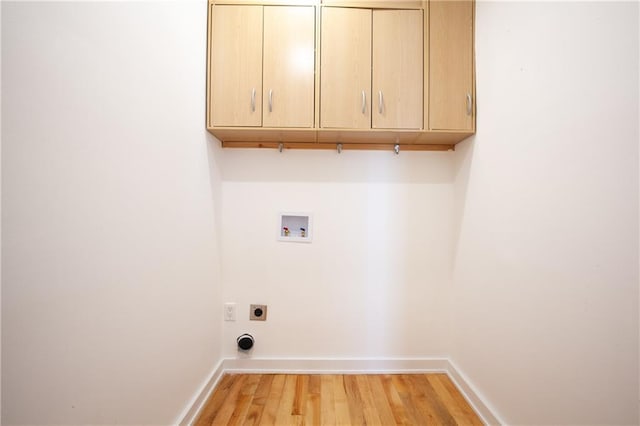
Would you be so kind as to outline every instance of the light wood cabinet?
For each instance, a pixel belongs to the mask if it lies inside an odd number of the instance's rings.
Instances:
[[[227,147],[334,148],[339,144],[346,149],[392,149],[396,144],[407,150],[447,150],[475,132],[474,19],[474,0],[209,0],[207,99],[207,128]]]
[[[474,117],[475,112],[473,58],[473,2],[459,0],[453,1],[438,0],[429,2],[430,24],[430,63],[429,74],[430,100],[429,128],[433,130],[473,130],[475,122]]]
[[[323,7],[322,12],[321,37],[320,104],[320,124],[324,128],[371,129],[371,29],[372,23],[371,10],[366,9]]]
[[[262,6],[245,6],[221,5],[216,7],[212,22],[211,76],[210,83],[211,96],[209,112],[211,126],[262,126],[262,120],[262,31],[263,17]]]
[[[322,7],[320,91],[320,122],[322,128],[365,129],[423,129],[423,19],[422,10],[379,10],[332,7]]]
[[[210,62],[210,124],[214,127],[263,127],[276,128],[303,127],[312,128],[314,124],[314,93],[315,7],[309,6],[214,5],[211,33]]]
[[[379,129],[423,129],[423,80],[424,76],[423,63],[423,10],[373,10],[373,19],[372,73],[373,103],[372,127]]]
[[[264,12],[263,99],[263,127],[314,127],[314,114],[315,20],[314,8],[306,6],[265,6]]]

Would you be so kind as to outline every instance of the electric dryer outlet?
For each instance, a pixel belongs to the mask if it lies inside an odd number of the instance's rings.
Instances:
[[[251,304],[250,307],[250,320],[257,321],[266,321],[267,317],[267,305],[255,304]]]

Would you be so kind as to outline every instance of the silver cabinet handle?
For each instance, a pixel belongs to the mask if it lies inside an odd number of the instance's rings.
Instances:
[[[383,100],[383,95],[382,91],[379,91],[379,106],[378,104],[379,113],[382,114],[383,110],[383,105],[384,101]]]
[[[364,90],[362,92],[362,114],[365,114],[366,110],[366,94]]]
[[[472,97],[470,93],[467,93],[466,96],[466,109],[467,115],[471,115],[472,113]]]
[[[273,91],[271,88],[269,91],[268,102],[269,112],[272,112],[273,108],[273,104],[272,99]]]
[[[252,89],[251,102],[251,108],[252,112],[255,112],[255,105],[256,89],[254,88]]]

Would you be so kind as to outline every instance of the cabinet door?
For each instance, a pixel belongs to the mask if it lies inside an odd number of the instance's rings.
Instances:
[[[314,115],[315,9],[311,6],[264,6],[264,15],[263,116],[263,127],[314,127]]]
[[[262,122],[261,102],[262,82],[262,6],[247,6],[221,5],[214,6],[211,32],[212,42],[211,48],[210,97],[210,123],[214,126],[261,126]]]
[[[373,109],[372,127],[386,129],[423,129],[423,102],[424,98],[423,87],[424,74],[423,69],[424,41],[423,24],[423,12],[419,10],[373,10],[373,17]]]
[[[438,0],[430,2],[430,82],[429,91],[430,95],[429,124],[430,128],[436,130],[473,130],[473,3],[469,1],[450,1]]]
[[[362,9],[322,7],[321,46],[320,120],[322,128],[338,128],[369,129],[371,125],[371,10]]]

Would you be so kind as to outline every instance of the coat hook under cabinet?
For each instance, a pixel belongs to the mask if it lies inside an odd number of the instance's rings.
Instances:
[[[279,143],[278,149],[280,153],[282,153],[284,145],[282,144],[284,143]]]
[[[398,155],[400,150],[400,146],[399,144],[395,144],[394,147],[395,154]]]
[[[337,146],[337,151],[339,155],[342,151],[343,145],[340,143],[338,143]]]

